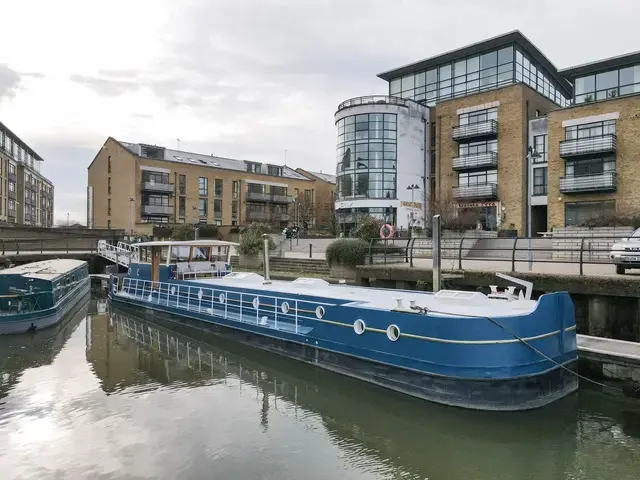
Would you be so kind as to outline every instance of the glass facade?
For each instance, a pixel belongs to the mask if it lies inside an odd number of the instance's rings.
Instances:
[[[569,104],[569,99],[564,96],[558,85],[544,68],[535,62],[521,49],[512,45],[480,54],[466,57],[425,70],[416,72],[392,79],[389,83],[389,95],[407,98],[431,106],[448,99],[459,97],[497,88],[514,83],[524,83],[563,108]]]
[[[613,98],[636,93],[640,93],[640,64],[631,66],[579,77],[576,78],[574,84],[574,103],[578,104]]]
[[[570,140],[588,138],[600,137],[604,135],[616,134],[616,120],[608,120],[604,121],[591,123],[568,127],[565,128],[565,140]]]
[[[370,113],[350,116],[343,118],[336,123],[337,129],[337,200],[360,198],[379,198],[396,199],[396,185],[397,127],[395,114]]]
[[[385,223],[393,225],[397,225],[397,212],[396,208],[390,207],[364,207],[362,208],[349,208],[336,210],[336,220],[339,236],[349,236],[350,232],[357,226],[360,218],[367,216],[371,216]]]
[[[605,201],[579,202],[565,203],[565,226],[581,226],[588,225],[589,221],[595,219],[600,219],[610,217],[615,214],[615,200],[609,200]]]

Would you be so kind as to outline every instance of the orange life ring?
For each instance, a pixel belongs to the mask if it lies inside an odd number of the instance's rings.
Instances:
[[[381,226],[380,231],[380,238],[383,239],[388,239],[393,237],[394,231],[393,227],[389,224],[385,224]],[[389,231],[387,232],[389,233],[385,234],[385,230]]]

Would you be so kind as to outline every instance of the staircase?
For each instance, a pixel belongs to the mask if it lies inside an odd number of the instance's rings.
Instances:
[[[113,245],[104,240],[100,240],[98,243],[97,253],[102,257],[114,263],[122,266],[128,269],[131,257],[132,258],[137,261],[138,255],[138,247],[124,242],[120,242],[116,245]]]
[[[276,257],[271,256],[269,259],[270,269],[273,272],[299,274],[303,276],[310,274],[323,277],[329,277],[330,274],[327,262],[323,259],[310,259],[298,258]],[[238,267],[238,256],[232,256],[231,261],[232,269]]]

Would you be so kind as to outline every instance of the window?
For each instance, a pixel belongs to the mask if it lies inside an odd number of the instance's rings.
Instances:
[[[108,199],[108,216],[111,216],[111,199]]]
[[[110,229],[111,229],[111,220],[108,220],[107,223],[107,228]]]
[[[222,217],[222,212],[223,204],[222,200],[215,200],[213,201],[214,219],[221,219]]]
[[[142,180],[144,183],[159,184],[169,184],[169,174],[167,173],[148,171],[142,171]]]
[[[458,183],[460,187],[464,187],[480,185],[495,184],[497,183],[497,172],[496,168],[491,170],[488,170],[472,172],[467,172],[459,173]]]
[[[396,114],[371,113],[367,114],[355,115],[343,118],[336,123],[337,131],[337,199],[357,196],[368,198],[396,198]]]
[[[607,121],[597,122],[591,123],[568,127],[565,128],[565,139],[567,140],[598,137],[605,135],[616,133],[616,120],[609,120]]]
[[[565,203],[565,226],[577,226],[588,225],[590,220],[613,217],[615,213],[615,200],[609,200],[607,201],[579,202],[569,203]]]
[[[603,175],[602,174],[616,171],[616,156],[607,156],[606,157],[575,160],[569,160],[565,162],[565,176],[571,176]]]
[[[186,175],[180,174],[179,177],[179,194],[181,195],[185,195],[186,193]]]
[[[486,122],[490,120],[497,120],[498,113],[496,107],[488,109],[476,111],[459,115],[459,125],[466,125],[479,123]]]
[[[9,174],[11,174],[15,175],[16,173],[16,168],[15,164],[11,163],[9,163]]]
[[[8,184],[9,192],[13,192],[12,193],[16,191],[16,186],[15,182],[9,181]]]
[[[186,215],[186,197],[179,197],[179,205],[178,210],[179,208],[179,214],[178,212],[179,217],[185,217]]]
[[[538,136],[534,136],[534,149],[537,156],[532,157],[533,163],[548,163],[548,157],[546,145],[547,145],[547,135],[540,135]]]
[[[208,194],[208,178],[204,177],[199,177],[198,183],[199,187],[199,195],[202,196],[207,196]]]
[[[111,173],[112,164],[111,161],[111,156],[108,156],[108,173]]]
[[[111,195],[112,191],[111,193],[111,177],[108,177],[108,195]]]
[[[268,167],[268,173],[269,175],[278,176],[282,176],[283,170],[284,169],[280,166],[276,166],[270,165]]]
[[[245,162],[246,166],[246,171],[252,173],[261,173],[261,170],[262,164],[253,162]]]
[[[153,194],[143,194],[142,199],[142,205],[151,206],[169,206],[169,196],[165,195]]]
[[[239,198],[240,186],[240,181],[238,180],[236,180],[232,182],[232,197],[233,199],[237,199]]]
[[[474,142],[466,144],[459,144],[458,149],[459,156],[464,156],[477,155],[486,153],[491,152],[497,152],[497,140],[486,141]],[[434,171],[431,173],[435,173],[435,169]]]
[[[547,195],[547,167],[539,167],[533,169],[533,195]]]
[[[608,99],[615,98],[621,95],[628,95],[640,92],[640,64],[624,67],[626,68],[612,70],[584,76],[575,79],[574,100],[576,104]]]
[[[234,201],[233,200],[231,207],[232,205],[232,219],[236,219],[237,218],[238,208],[238,202]]]
[[[223,180],[221,179],[215,179],[214,182],[214,196],[217,197],[222,197],[223,195]]]
[[[208,213],[207,203],[207,199],[199,199],[199,216],[202,217],[206,217]]]

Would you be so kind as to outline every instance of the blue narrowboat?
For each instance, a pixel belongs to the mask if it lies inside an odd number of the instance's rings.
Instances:
[[[86,302],[86,297],[90,291],[90,281],[87,262],[73,259],[57,259],[35,262],[0,270],[0,334],[24,333],[56,325],[69,314],[73,313],[77,304]]]
[[[438,403],[480,410],[525,410],[541,407],[568,395],[578,388],[578,380],[574,371],[577,361],[576,330],[574,306],[567,292],[548,293],[535,300],[531,298],[533,284],[499,274],[503,279],[521,285],[501,291],[494,285],[489,293],[444,290],[434,293],[337,285],[318,279],[300,278],[291,282],[275,281],[254,273],[234,272],[195,278],[184,278],[176,273],[181,246],[164,241],[138,244],[140,254],[136,264],[132,261],[128,276],[119,283],[115,276],[110,279],[109,302],[117,309],[148,313],[153,318],[183,323],[339,373]],[[210,264],[211,248],[202,244],[189,246],[189,263],[195,262],[194,249],[205,265]]]

